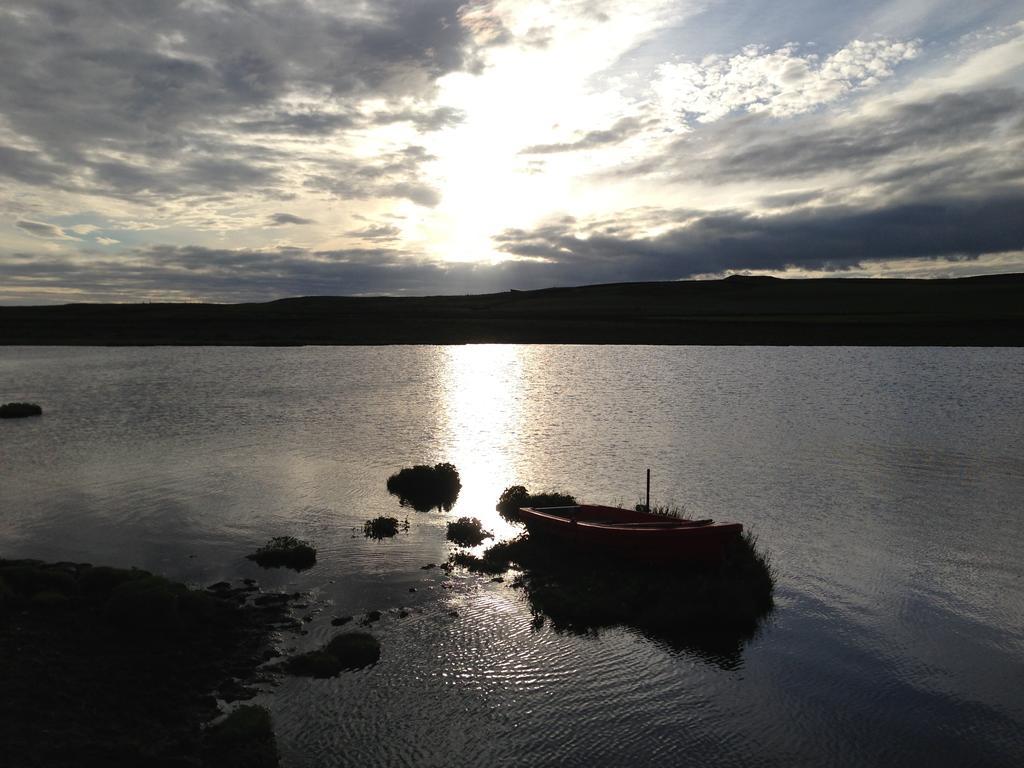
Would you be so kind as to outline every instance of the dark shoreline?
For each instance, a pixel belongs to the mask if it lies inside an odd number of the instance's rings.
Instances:
[[[273,647],[273,632],[294,621],[289,612],[290,595],[263,594],[255,584],[235,587],[222,582],[205,590],[193,590],[145,571],[111,568],[80,563],[0,559],[0,679],[4,682],[0,704],[0,743],[4,757],[13,766],[61,766],[120,765],[269,768],[278,764],[269,714],[261,707],[241,706],[219,726],[203,727],[221,713],[216,698],[230,702],[251,699],[271,679],[259,667],[279,654]]]
[[[723,280],[616,284],[464,296],[400,297],[309,297],[248,304],[80,304],[0,307],[0,345],[196,346],[200,345],[279,346],[504,343],[567,344],[906,346],[1024,346],[1024,273],[952,279],[786,279],[734,277]]]

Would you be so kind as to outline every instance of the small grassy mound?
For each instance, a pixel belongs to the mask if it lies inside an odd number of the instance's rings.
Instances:
[[[514,565],[523,571],[513,584],[524,589],[535,615],[549,620],[556,629],[585,632],[612,625],[628,625],[667,638],[716,634],[742,638],[753,636],[759,623],[773,609],[774,572],[767,555],[757,549],[755,538],[748,533],[736,539],[719,565],[705,566],[684,563],[667,566],[627,561],[614,562],[602,557],[590,557],[523,536],[491,547],[480,557],[458,552],[451,557],[452,564],[490,575],[503,573]]]
[[[468,547],[480,545],[483,540],[492,536],[490,532],[483,530],[481,522],[478,518],[462,517],[456,521],[447,523],[447,539],[459,545]]]
[[[572,506],[578,504],[576,498],[569,494],[551,491],[532,495],[524,486],[514,485],[503,490],[495,509],[507,520],[514,522],[519,522],[518,510],[522,507],[543,507]]]
[[[36,404],[21,402],[12,402],[0,406],[0,418],[21,418],[42,415],[42,407]]]
[[[344,670],[357,669],[373,665],[379,660],[381,651],[380,644],[374,636],[364,632],[347,632],[336,636],[323,648],[301,654],[290,659],[283,665],[288,674],[321,678],[334,677]]]
[[[384,516],[379,516],[364,523],[363,531],[366,537],[380,540],[395,536],[399,531],[400,522],[397,518]],[[406,519],[401,525],[401,529],[404,531],[409,531],[409,523]]]
[[[246,557],[264,568],[277,567],[287,567],[299,571],[311,568],[316,562],[316,550],[307,542],[288,536],[271,538],[266,545]]]
[[[438,463],[432,467],[428,465],[420,465],[404,468],[388,478],[386,486],[389,493],[398,497],[402,506],[411,506],[418,511],[425,512],[437,508],[448,512],[454,505],[461,489],[461,481],[456,467],[449,463]]]

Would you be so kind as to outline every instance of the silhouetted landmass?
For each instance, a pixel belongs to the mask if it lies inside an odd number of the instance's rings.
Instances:
[[[257,691],[244,685],[271,654],[271,632],[288,618],[288,595],[275,600],[250,600],[258,586],[236,587],[224,582],[197,591],[147,572],[71,563],[48,564],[32,560],[0,560],[0,741],[4,766],[126,766],[130,765],[277,766],[278,759],[268,712],[250,707],[213,729],[201,730],[201,725],[220,714],[214,695],[229,702],[252,697]]]
[[[21,418],[42,415],[42,410],[41,406],[32,403],[12,402],[0,406],[0,418]]]
[[[792,345],[937,345],[1024,346],[1024,275],[1013,274],[954,279],[780,279],[736,276],[722,280],[615,284],[466,296],[404,297],[308,297],[249,304],[80,304],[28,307],[0,307],[0,344],[137,345],[325,345],[503,343],[599,343]]]

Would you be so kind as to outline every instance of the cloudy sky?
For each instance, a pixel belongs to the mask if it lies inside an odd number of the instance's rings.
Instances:
[[[789,275],[938,276],[1024,271],[1024,9],[1019,0],[627,0],[374,0],[2,0],[0,15],[0,303],[171,300],[249,301],[294,295],[460,293],[619,281],[680,279],[743,272]]]

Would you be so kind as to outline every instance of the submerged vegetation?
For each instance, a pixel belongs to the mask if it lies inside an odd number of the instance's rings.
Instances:
[[[311,568],[316,562],[316,550],[308,542],[297,539],[291,536],[284,536],[270,539],[267,544],[246,557],[264,568],[279,567],[286,567],[299,571]]]
[[[248,598],[259,590],[255,584],[237,588],[221,582],[205,590],[194,590],[148,572],[71,563],[48,564],[32,560],[0,560],[0,678],[4,684],[0,703],[0,741],[4,746],[4,764],[60,766],[106,765],[275,766],[278,760],[267,712],[245,708],[216,727],[201,731],[200,726],[220,714],[212,693],[228,701],[248,695],[238,680],[248,680],[271,651],[270,631],[288,616],[288,599],[258,606]]]
[[[526,487],[519,485],[513,485],[503,490],[495,509],[506,519],[512,522],[519,522],[519,515],[518,510],[522,507],[543,507],[574,506],[578,503],[575,497],[566,493],[551,491],[535,494],[531,494]]]
[[[13,402],[0,405],[0,418],[19,418],[42,415],[42,408],[37,404],[22,402]]]
[[[336,636],[322,648],[295,656],[284,663],[284,670],[293,675],[323,678],[336,676],[343,670],[357,669],[373,665],[379,660],[381,651],[379,642],[373,635],[363,632],[347,632]]]
[[[523,535],[511,541],[497,544],[478,557],[465,553],[455,553],[450,560],[453,564],[488,575],[501,574],[514,567],[521,571],[512,584],[524,590],[536,618],[549,621],[556,629],[583,632],[615,625],[631,626],[665,638],[692,642],[712,638],[742,639],[753,635],[760,621],[772,610],[775,575],[768,556],[756,547],[756,538],[746,533],[731,544],[722,562],[711,567],[689,563],[658,565],[628,561],[614,561],[565,550]]]
[[[458,497],[461,487],[461,482],[458,471],[452,463],[443,462],[433,466],[419,465],[404,468],[388,478],[386,486],[389,493],[398,497],[402,506],[411,506],[418,511],[425,512],[436,508],[445,511],[450,511]]]
[[[479,545],[487,538],[493,536],[490,532],[483,530],[481,522],[478,518],[462,517],[455,521],[447,523],[447,539],[458,545],[470,547]]]
[[[368,538],[373,538],[379,540],[395,536],[399,532],[400,522],[396,517],[380,516],[376,518],[368,520],[364,523],[363,529],[364,535]],[[406,519],[401,525],[401,530],[405,531],[409,531],[409,521]]]

